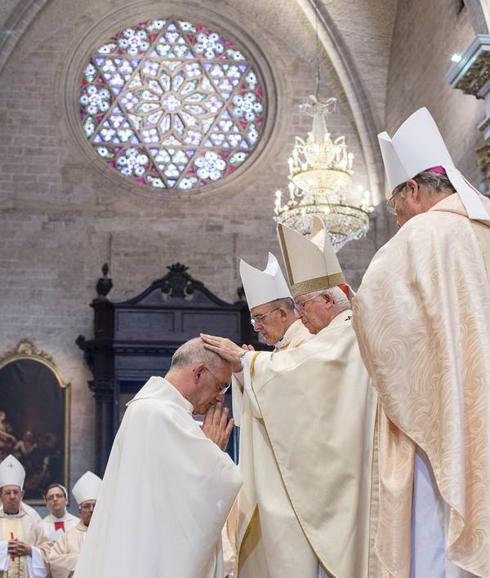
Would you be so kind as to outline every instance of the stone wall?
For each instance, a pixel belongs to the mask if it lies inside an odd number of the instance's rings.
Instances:
[[[189,266],[191,274],[224,299],[233,300],[239,283],[238,262],[240,255],[256,266],[265,265],[267,249],[278,253],[272,216],[274,190],[287,184],[287,160],[296,134],[306,134],[310,122],[299,114],[297,106],[313,89],[315,43],[310,26],[295,3],[277,0],[185,3],[155,2],[139,3],[136,18],[135,4],[120,0],[104,1],[52,0],[42,9],[17,44],[0,75],[0,310],[1,322],[0,351],[12,348],[21,338],[27,338],[54,357],[67,381],[72,383],[72,481],[94,464],[94,402],[86,385],[90,375],[74,342],[78,334],[92,335],[92,311],[89,306],[102,263],[108,260],[115,286],[111,296],[116,301],[132,297],[165,273],[165,266],[180,260]],[[101,162],[99,166],[84,154],[68,123],[67,107],[77,108],[77,86],[67,87],[67,64],[74,55],[71,48],[95,40],[100,22],[107,26],[116,16],[134,23],[146,19],[145,6],[153,14],[157,5],[162,15],[179,9],[184,16],[192,15],[194,20],[223,17],[227,27],[236,22],[235,37],[244,29],[267,59],[274,78],[278,102],[277,119],[267,148],[251,169],[213,194],[180,200],[159,194],[144,194],[136,187],[111,176]],[[341,87],[327,59],[322,63],[322,84],[326,96],[338,96],[339,106],[330,128],[345,135],[356,157],[356,183],[362,184],[365,178],[364,162],[355,127]],[[377,234],[374,230],[369,241],[347,247],[341,255],[348,276],[357,284],[375,249]]]
[[[456,164],[476,186],[480,181],[475,150],[478,145],[480,136],[477,127],[483,118],[484,111],[483,102],[453,89],[445,82],[444,77],[451,65],[451,56],[455,53],[462,52],[475,36],[468,8],[464,8],[458,13],[460,3],[452,0],[412,0],[405,2],[399,2],[393,35],[392,53],[389,72],[386,113],[387,131],[395,131],[404,119],[421,106],[427,106],[436,120]]]

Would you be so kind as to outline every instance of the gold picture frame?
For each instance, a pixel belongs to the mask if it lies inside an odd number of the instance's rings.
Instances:
[[[68,487],[70,467],[70,420],[71,384],[65,381],[59,368],[51,355],[38,349],[30,340],[22,339],[15,348],[0,355],[0,456],[4,459],[6,452],[15,454],[26,467],[25,502],[32,505],[44,505],[42,494],[45,487],[51,483],[56,482]],[[31,391],[31,404],[25,396],[29,394],[30,384],[24,383],[26,377],[33,373],[41,377],[44,383],[36,383],[37,389]],[[59,406],[59,411],[54,410],[52,415],[47,415],[42,405],[44,398]],[[13,393],[15,386],[23,389],[19,406],[14,406],[17,402]],[[42,470],[36,470],[32,464],[36,461],[36,450],[38,455],[37,462],[42,458]],[[35,433],[39,435],[43,443],[35,444]],[[55,472],[57,478],[62,475],[63,479],[50,479]],[[39,479],[39,488],[31,485]],[[50,458],[54,465],[50,471],[49,464]],[[9,412],[11,417],[13,427],[9,421]],[[42,364],[38,368],[33,363]],[[58,464],[61,456],[63,464]],[[20,410],[20,404],[26,409]],[[54,389],[55,383],[59,389]]]

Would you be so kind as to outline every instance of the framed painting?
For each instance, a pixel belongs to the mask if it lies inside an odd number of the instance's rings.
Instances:
[[[0,461],[11,453],[22,463],[26,471],[26,478],[24,486],[25,496],[23,501],[33,505],[44,504],[43,491],[49,484],[57,482],[67,487],[69,478],[70,384],[64,381],[53,359],[46,353],[38,350],[30,341],[22,340],[15,349],[0,357]]]

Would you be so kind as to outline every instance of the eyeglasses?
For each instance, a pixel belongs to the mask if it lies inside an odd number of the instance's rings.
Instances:
[[[396,216],[396,205],[395,200],[398,195],[398,198],[405,198],[405,194],[404,192],[406,187],[406,183],[402,183],[402,184],[397,186],[394,190],[390,198],[385,203],[386,208],[389,213]],[[404,193],[401,195],[399,194]]]
[[[277,307],[263,314],[255,315],[257,316],[252,317],[250,321],[253,328],[255,329],[258,324],[263,325],[263,320],[269,315],[273,312],[278,310],[281,307]]]
[[[295,302],[295,307],[299,314],[300,313],[305,309],[306,302],[307,303],[322,296],[323,295],[316,295],[312,297],[307,299],[301,303],[299,303]]]
[[[83,503],[80,507],[81,510],[86,511],[90,511],[94,510],[96,504],[94,503]]]
[[[220,395],[224,395],[231,385],[231,383],[226,383],[221,389],[219,393]],[[218,377],[206,366],[207,371],[214,377],[218,384],[220,384],[220,381]]]

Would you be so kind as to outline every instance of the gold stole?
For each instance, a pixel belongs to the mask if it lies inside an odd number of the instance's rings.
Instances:
[[[12,537],[19,540],[23,540],[23,531],[21,518],[0,517],[0,539],[8,541],[12,539]],[[25,569],[25,563],[23,557],[16,557],[12,560],[11,558],[7,572],[3,574],[4,578],[25,578],[26,574]]]
[[[242,538],[237,535],[237,555],[235,565],[235,570],[234,575],[239,577],[240,570],[244,562],[248,557],[257,545],[261,538],[260,527],[257,523],[258,521],[258,507],[256,503]],[[255,352],[250,363],[250,378],[253,379],[256,359],[260,352]],[[238,532],[238,520],[237,522],[237,534]],[[237,513],[238,517],[240,515],[238,511]]]

